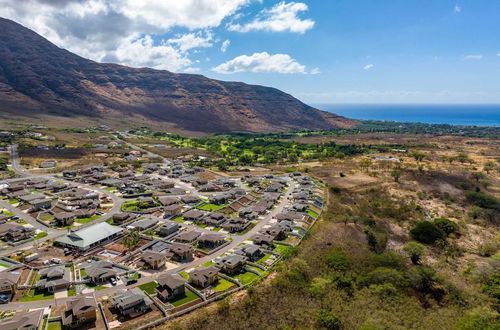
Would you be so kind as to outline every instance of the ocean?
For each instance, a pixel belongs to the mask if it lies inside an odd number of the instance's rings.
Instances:
[[[466,104],[462,105],[428,104],[390,104],[386,105],[382,104],[316,104],[311,105],[319,109],[338,114],[347,117],[355,119],[376,120],[384,120],[402,122],[417,122],[435,124],[470,125],[483,126],[500,126],[500,104],[496,105],[480,105]]]

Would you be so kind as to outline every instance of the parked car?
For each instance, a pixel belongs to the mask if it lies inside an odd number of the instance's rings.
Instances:
[[[97,215],[102,215],[105,213],[102,211],[98,211],[94,213]]]
[[[16,220],[20,219],[19,216],[13,216],[9,218],[12,220]]]
[[[0,297],[0,304],[6,304],[10,302],[10,295],[1,294]]]
[[[110,283],[114,286],[118,285],[117,284],[117,282],[115,278],[111,278],[110,281]]]
[[[139,281],[136,279],[127,279],[126,284],[127,285],[129,285],[137,283]]]

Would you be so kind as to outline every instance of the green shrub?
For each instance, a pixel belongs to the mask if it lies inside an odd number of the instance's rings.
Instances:
[[[342,325],[340,320],[336,315],[331,312],[323,309],[318,312],[317,318],[317,322],[318,326],[331,330],[338,330],[342,329]]]
[[[337,250],[333,250],[326,255],[325,260],[327,265],[335,270],[340,271],[345,271],[349,268],[350,264],[349,258],[343,253],[342,252]]]
[[[458,232],[459,227],[456,223],[448,219],[444,218],[438,218],[433,221],[433,224],[447,235]]]
[[[481,192],[479,192],[469,191],[465,193],[466,198],[471,202],[477,206],[484,208],[491,209],[500,210],[500,202],[498,199],[491,195]]]
[[[426,250],[425,246],[419,243],[415,242],[408,242],[403,248],[403,249],[409,256],[413,264],[418,264],[421,258],[425,252]]]
[[[446,236],[444,232],[431,222],[427,221],[424,221],[417,224],[410,232],[411,236],[416,240],[423,243],[429,244],[433,243],[439,239],[443,239]]]
[[[482,307],[484,308],[476,308],[470,311],[463,317],[459,321],[457,327],[458,330],[496,330],[500,328],[500,314],[496,312],[489,309]]]
[[[360,277],[359,283],[363,286],[380,285],[388,283],[396,287],[403,287],[407,285],[407,281],[401,272],[397,270],[383,267],[380,267]]]

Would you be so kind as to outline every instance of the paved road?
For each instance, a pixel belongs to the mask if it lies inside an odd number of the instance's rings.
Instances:
[[[230,244],[219,250],[215,254],[200,258],[188,263],[182,264],[174,268],[168,269],[162,272],[156,273],[150,276],[143,276],[136,284],[128,286],[124,284],[93,292],[96,298],[111,295],[119,289],[132,288],[154,280],[164,274],[174,274],[187,269],[193,268],[213,259],[217,256],[225,253],[235,248],[241,243],[250,238],[270,222],[274,216],[283,211],[284,207],[290,202],[290,198],[295,186],[294,182],[290,180],[287,194],[283,196],[279,204],[272,210],[250,230],[246,233],[242,235],[231,235],[233,240]],[[0,305],[0,310],[34,308],[42,308],[44,307],[65,304],[65,302],[75,298],[73,297],[69,297],[67,298],[63,298],[39,301],[31,302],[12,302],[6,305]]]
[[[188,263],[180,264],[176,267],[157,273],[147,276],[142,277],[136,284],[129,286],[123,284],[94,292],[95,298],[111,295],[119,289],[128,288],[132,288],[156,279],[163,274],[172,274],[201,265],[212,259],[233,249],[246,240],[250,238],[267,225],[276,214],[281,213],[286,205],[290,202],[291,195],[295,188],[295,184],[291,179],[287,178],[289,186],[285,195],[281,199],[278,205],[272,210],[250,230],[246,233],[242,235],[230,235],[232,242],[212,255],[205,256]],[[63,298],[30,302],[13,302],[4,305],[0,305],[0,310],[35,308],[40,308],[63,304],[74,297]],[[113,209],[104,216],[97,221],[104,221],[119,210],[122,199],[107,191],[99,188],[82,184],[77,185],[95,190],[106,194],[112,198],[114,203]],[[40,177],[55,178],[50,175],[35,175],[28,172],[19,167],[17,154],[15,146],[12,149],[12,168],[18,173],[26,177]],[[141,148],[126,142],[133,149],[140,150],[153,157],[158,156]],[[52,232],[49,235],[56,235],[60,231]],[[68,181],[57,178],[57,180],[72,183]],[[65,235],[62,232],[60,236]]]
[[[108,212],[98,219],[90,223],[77,227],[78,228],[83,228],[90,225],[108,220],[115,214],[121,211],[119,210],[124,199],[123,199],[104,189],[81,183],[77,183],[61,178],[55,176],[55,174],[34,174],[23,169],[19,164],[19,159],[16,145],[12,145],[10,149],[11,154],[12,170],[23,177],[4,180],[0,182],[13,182],[27,179],[28,178],[43,178],[51,180],[55,180],[79,187],[84,188],[98,192],[107,196],[113,201],[113,206]],[[37,221],[31,216],[23,212],[5,201],[0,201],[0,207],[4,208],[18,216],[23,220],[29,223],[34,227],[48,233],[46,237],[38,240],[25,243],[15,247],[0,251],[0,256],[4,256],[9,254],[16,250],[26,249],[32,247],[33,245],[44,241],[58,238],[67,234],[67,230],[61,229],[57,229],[46,226]]]

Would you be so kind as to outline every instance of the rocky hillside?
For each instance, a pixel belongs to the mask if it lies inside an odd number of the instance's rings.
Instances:
[[[231,131],[260,132],[283,131],[293,129],[329,129],[339,127],[353,127],[356,121],[315,109],[301,102],[290,95],[273,88],[245,84],[238,82],[226,82],[210,79],[201,75],[181,74],[146,68],[139,69],[113,64],[102,64],[78,56],[56,46],[32,31],[12,21],[0,18],[0,111],[4,120],[11,115],[41,118],[52,120],[78,118],[90,118],[95,121],[111,122],[115,119],[146,124],[164,124],[168,127],[184,130],[204,132],[226,132]]]

